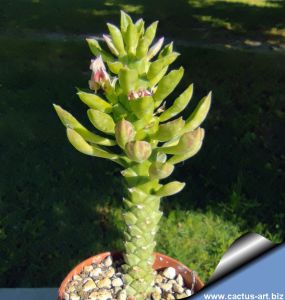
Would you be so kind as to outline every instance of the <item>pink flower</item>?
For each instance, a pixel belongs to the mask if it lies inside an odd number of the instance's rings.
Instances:
[[[137,92],[132,90],[132,91],[129,92],[128,96],[128,100],[132,100],[143,97],[150,96],[152,95],[151,91],[150,91],[146,89],[139,89]]]
[[[104,86],[106,83],[110,83],[110,79],[109,75],[106,71],[106,69],[103,61],[101,56],[98,57],[98,58],[91,60],[90,68],[92,71],[91,78],[89,81],[89,85],[90,89],[97,91],[100,87],[104,88]]]

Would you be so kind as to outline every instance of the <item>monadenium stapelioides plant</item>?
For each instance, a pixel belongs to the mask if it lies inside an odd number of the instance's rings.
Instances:
[[[192,83],[174,100],[170,95],[182,78],[184,71],[182,67],[169,71],[169,67],[177,58],[179,54],[173,50],[172,42],[164,46],[164,37],[154,42],[158,22],[153,23],[145,29],[144,21],[140,19],[134,23],[129,15],[121,11],[121,21],[120,28],[108,23],[109,35],[102,35],[107,48],[102,47],[96,39],[87,39],[88,45],[95,58],[91,60],[91,78],[89,82],[89,92],[78,91],[79,99],[88,106],[87,115],[89,120],[94,127],[92,131],[86,128],[69,113],[57,105],[53,105],[59,117],[66,128],[68,141],[79,151],[85,154],[111,160],[122,167],[121,175],[125,178],[128,189],[123,200],[125,228],[124,235],[124,280],[127,285],[127,293],[135,299],[143,299],[151,292],[154,275],[152,267],[154,259],[153,254],[156,245],[155,238],[162,213],[159,208],[161,198],[178,193],[184,188],[185,183],[174,181],[163,184],[159,181],[170,176],[174,169],[175,165],[195,155],[201,148],[204,136],[204,130],[200,126],[209,111],[211,100],[211,93],[204,97],[186,120],[178,116],[188,104],[192,96],[193,88]]]

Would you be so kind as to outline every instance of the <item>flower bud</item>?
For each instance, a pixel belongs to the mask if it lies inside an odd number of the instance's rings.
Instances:
[[[108,72],[107,74],[106,69],[103,61],[101,56],[100,56],[94,60],[91,60],[90,68],[92,71],[91,78],[89,81],[89,88],[96,91],[101,87],[105,88],[104,87],[105,84],[110,82],[110,78]]]
[[[135,131],[133,126],[130,122],[123,119],[116,123],[115,130],[115,134],[116,140],[119,146],[123,149],[124,149],[126,144],[129,142],[133,141],[135,135]]]
[[[182,154],[177,154],[173,156],[169,159],[169,163],[176,164],[192,157],[196,154],[198,153],[201,148],[205,132],[204,129],[200,128],[198,128],[196,134],[195,133],[196,137],[193,140],[193,142],[191,146],[189,147],[187,151],[186,151]],[[173,150],[173,149],[170,151],[164,149],[162,150],[166,153],[173,154],[175,154]]]
[[[148,142],[144,141],[131,141],[126,144],[126,148],[125,148],[127,156],[132,160],[133,160],[137,162],[141,162],[147,159],[148,159],[151,154],[152,148],[151,150],[151,146]]]
[[[152,179],[163,179],[169,176],[170,176],[174,169],[174,167],[172,164],[159,162],[156,162],[152,163],[149,169],[149,174]]]
[[[181,137],[177,145],[170,147],[165,147],[164,146],[163,151],[168,154],[176,154],[180,155],[181,154],[185,154],[194,151],[199,148],[203,140],[204,136],[204,129],[203,129],[199,127],[195,130],[190,132],[184,133]]]
[[[179,142],[176,147],[180,151],[178,152],[182,152],[181,154],[189,152],[189,150],[195,148],[196,144],[200,144],[204,137],[205,133],[204,129],[199,127],[195,130],[191,132],[186,132],[188,133],[183,134],[179,141]]]

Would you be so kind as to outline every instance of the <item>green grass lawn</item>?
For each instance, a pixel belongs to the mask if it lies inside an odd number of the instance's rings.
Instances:
[[[207,43],[216,42],[226,43],[231,40],[239,39],[243,41],[250,39],[258,40],[272,44],[285,43],[285,23],[284,19],[285,9],[284,1],[280,0],[178,0],[174,2],[169,0],[160,1],[140,0],[63,0],[18,0],[14,1],[2,0],[0,11],[1,15],[0,24],[0,32],[5,34],[9,33],[23,35],[29,35],[33,33],[42,33],[53,32],[69,34],[84,34],[88,33],[100,34],[106,30],[105,21],[117,22],[121,8],[136,17],[142,17],[148,22],[155,20],[160,20],[159,34],[172,38],[183,39],[190,41],[203,41]]]
[[[84,40],[57,40],[41,38],[40,32],[89,33],[102,33],[106,19],[118,21],[118,8],[133,10],[135,15],[143,15],[150,21],[161,18],[161,32],[188,39],[192,24],[184,30],[179,21],[185,20],[196,12],[208,9],[212,16],[217,19],[215,5],[224,5],[224,13],[229,12],[228,20],[232,20],[230,3],[218,1],[201,1],[201,7],[193,5],[195,1],[179,1],[171,11],[169,0],[159,10],[156,2],[123,1],[95,2],[69,1],[45,1],[9,1],[2,9],[6,19],[1,18],[0,86],[0,286],[57,286],[72,266],[87,257],[102,251],[122,248],[122,221],[121,212],[122,184],[118,167],[110,162],[81,155],[68,144],[65,133],[52,108],[52,103],[57,103],[73,113],[86,124],[85,107],[78,100],[74,90],[76,86],[86,88],[90,74],[88,68],[91,56]],[[186,67],[186,75],[177,92],[181,92],[187,83],[195,82],[195,93],[190,109],[185,112],[185,117],[202,96],[213,89],[213,104],[209,117],[205,123],[206,135],[204,146],[198,156],[179,166],[172,177],[187,182],[186,188],[177,196],[164,199],[162,205],[165,212],[158,238],[158,250],[174,257],[196,270],[205,281],[209,278],[224,252],[235,239],[245,232],[252,231],[262,234],[276,242],[280,242],[284,236],[285,210],[284,185],[284,105],[285,55],[277,52],[264,53],[226,49],[219,50],[208,47],[176,47],[182,54],[176,64]],[[250,14],[256,11],[268,16],[274,12],[274,21],[268,20],[249,32],[262,35],[276,24],[281,28],[282,20],[278,17],[284,8],[282,2],[272,1],[273,6],[266,6],[266,1],[259,1],[259,6],[233,1],[233,5],[248,11],[242,26],[249,26]],[[212,36],[228,29],[216,29],[211,25],[207,30]],[[17,9],[17,17],[11,13]]]

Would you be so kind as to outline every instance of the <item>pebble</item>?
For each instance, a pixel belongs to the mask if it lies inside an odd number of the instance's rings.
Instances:
[[[78,285],[78,281],[77,280],[73,280],[70,285],[73,286],[77,286]]]
[[[76,288],[73,284],[72,286],[69,286],[68,291],[70,293],[74,292],[75,290],[76,292]]]
[[[178,274],[176,278],[176,281],[178,285],[183,286],[184,286],[184,281],[182,276],[180,275],[182,274]]]
[[[109,291],[105,290],[101,291],[95,291],[90,294],[88,299],[93,300],[105,300],[112,299],[112,295]]]
[[[176,281],[172,279],[173,280],[170,280],[167,282],[173,285],[178,283]]]
[[[80,297],[74,293],[71,293],[69,299],[72,300],[80,300]]]
[[[123,285],[123,283],[122,279],[118,278],[116,278],[112,280],[112,286],[115,287],[119,287]]]
[[[64,294],[64,300],[69,300],[70,298],[68,293],[66,291]]]
[[[120,291],[117,296],[117,300],[126,300],[127,298],[127,293],[125,289],[124,289]]]
[[[164,280],[164,279],[160,274],[158,275],[157,275],[155,279],[155,283],[159,284],[163,282]]]
[[[89,272],[93,270],[93,266],[91,265],[89,266],[85,266],[83,270],[84,272],[89,273],[91,273]]]
[[[114,293],[116,294],[123,289],[121,288],[123,287],[114,287]]]
[[[151,294],[152,300],[160,300],[161,298],[161,293],[159,293],[156,291],[155,291]]]
[[[111,266],[113,262],[111,256],[109,256],[104,260],[103,264],[107,267],[110,267]]]
[[[172,287],[172,284],[168,282],[168,283],[161,284],[160,286],[163,291],[167,292],[171,291]]]
[[[104,278],[102,279],[97,282],[97,286],[100,288],[110,288],[111,286],[111,280],[108,278]]]
[[[83,286],[83,291],[87,292],[88,291],[92,290],[96,288],[96,285],[94,281],[90,278],[89,278]]]
[[[176,295],[176,299],[182,299],[187,297],[187,294],[185,293],[181,294]]]
[[[180,294],[184,292],[184,288],[180,285],[175,282],[173,285],[173,291]]]
[[[156,292],[160,294],[162,294],[162,291],[160,287],[156,286],[154,288],[154,292]]]
[[[102,273],[102,269],[100,268],[94,268],[90,273],[89,275],[92,277],[97,277],[101,275]]]
[[[169,292],[166,296],[166,300],[173,300],[176,298],[170,293]]]
[[[75,274],[73,277],[73,281],[82,281],[82,279],[79,275]]]
[[[190,289],[186,289],[185,292],[187,296],[191,296],[192,295],[192,291]]]
[[[170,279],[174,279],[176,276],[176,271],[173,267],[169,267],[165,269],[162,274],[167,278]]]
[[[105,273],[104,275],[108,278],[111,278],[115,273],[115,269],[110,267]]]

